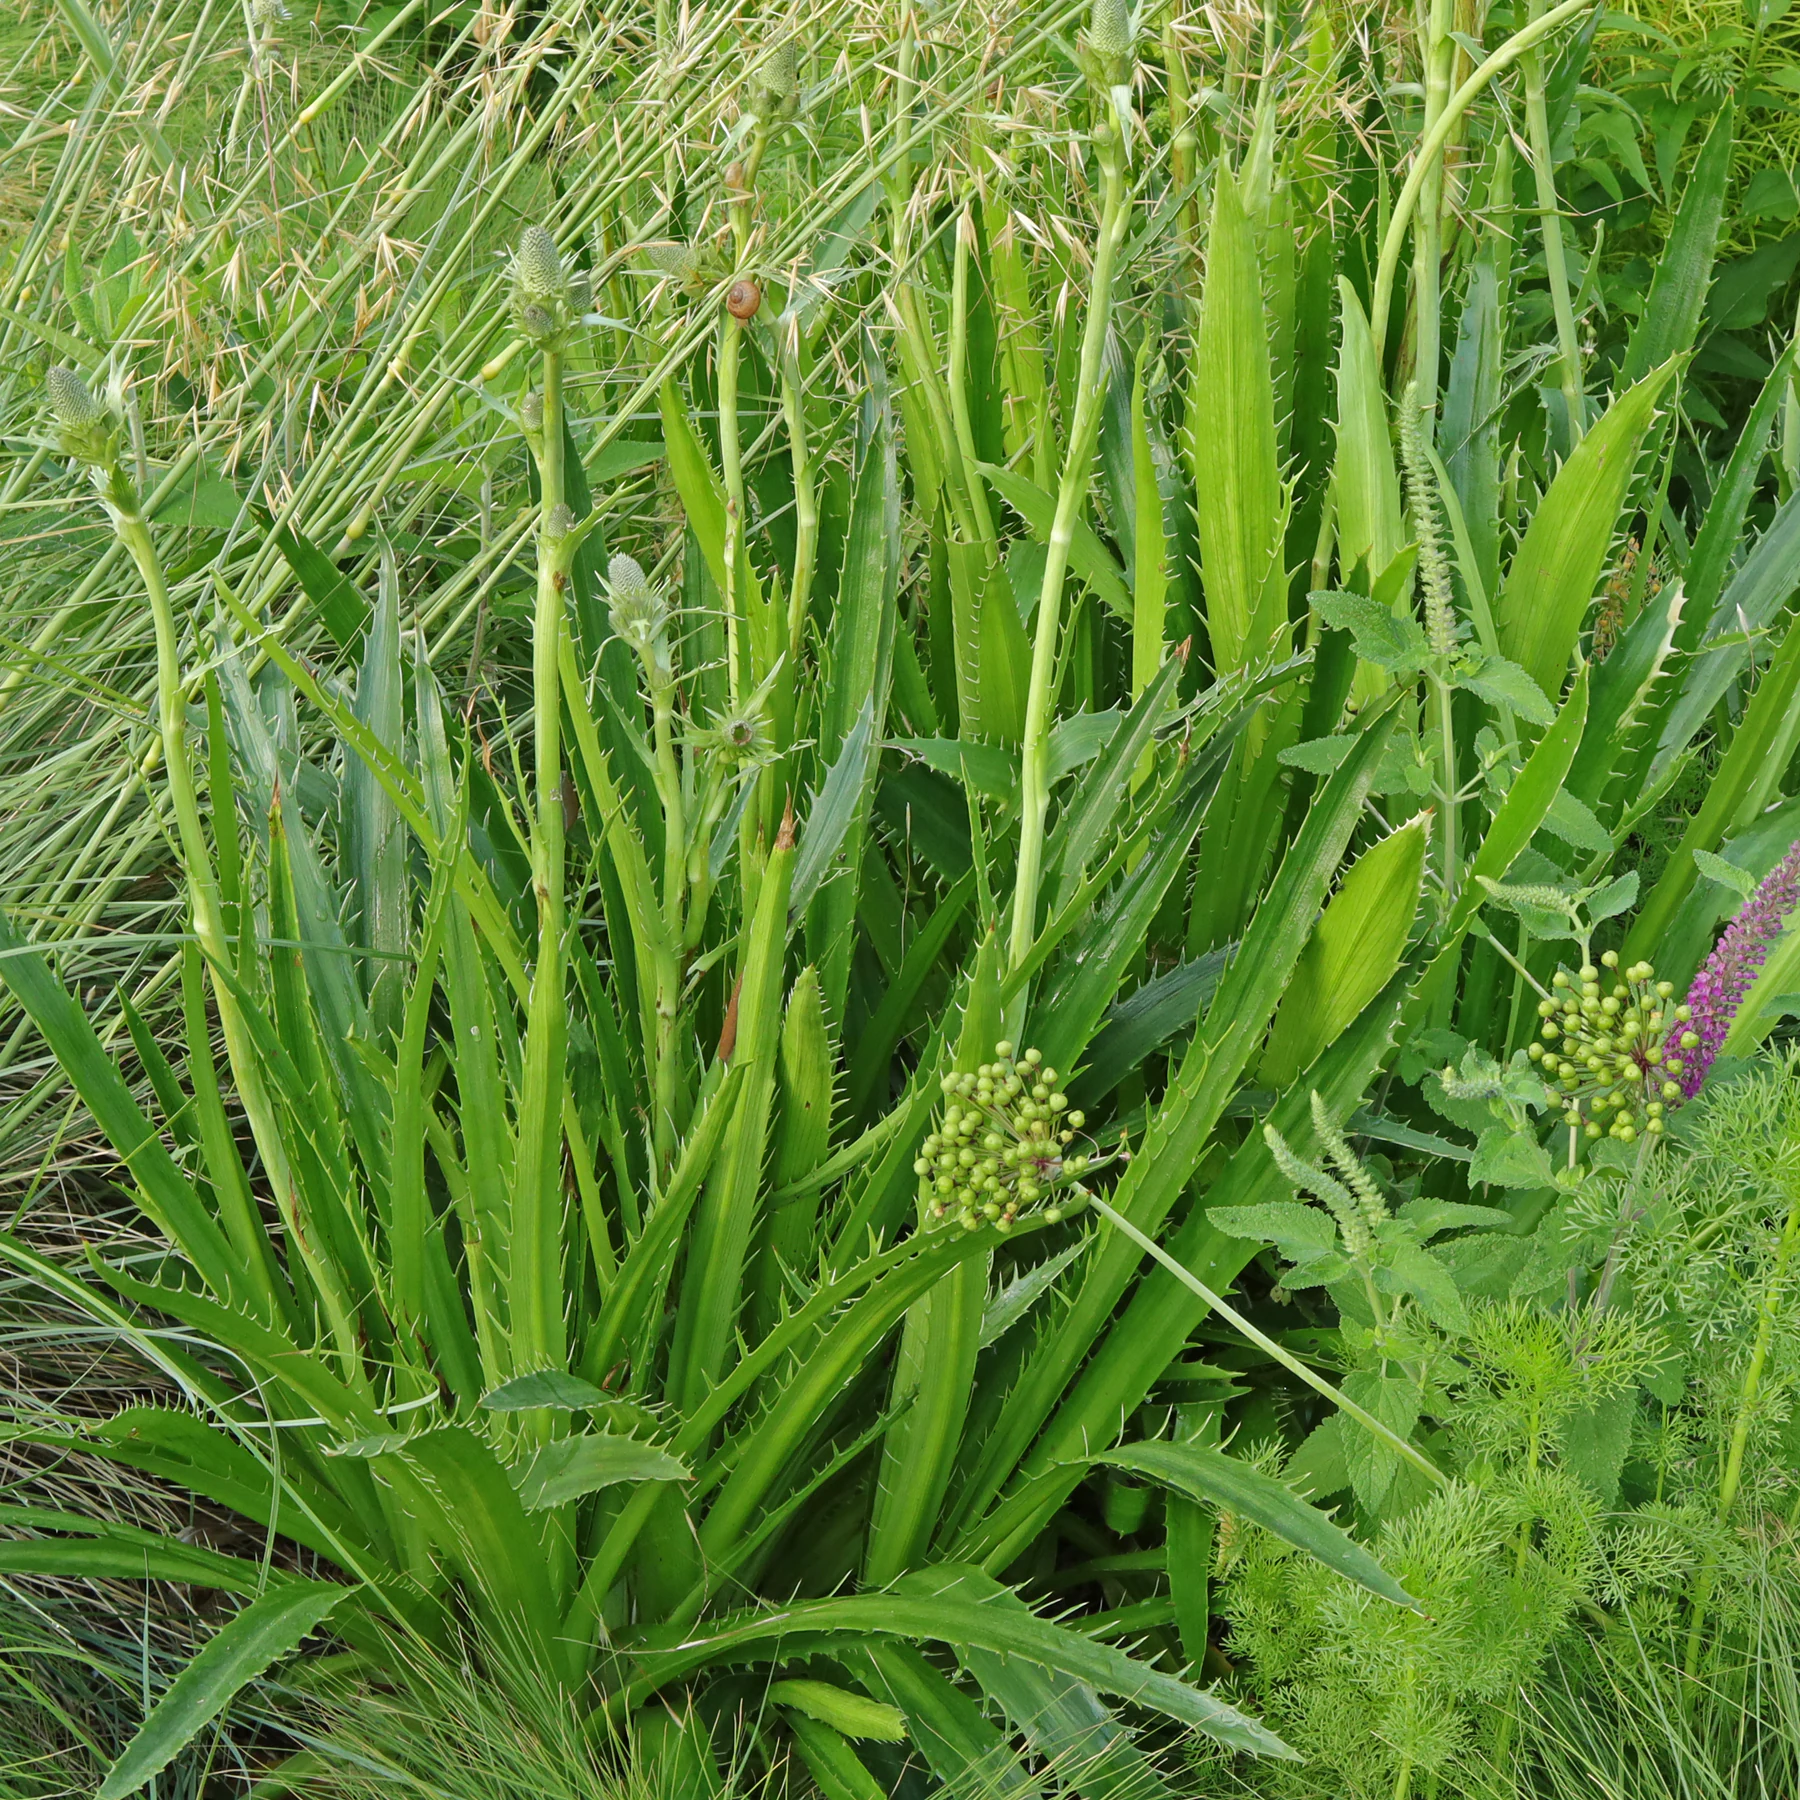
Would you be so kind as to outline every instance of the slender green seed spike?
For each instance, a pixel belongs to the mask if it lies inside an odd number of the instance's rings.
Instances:
[[[1311,1109],[1315,1130],[1328,1159],[1355,1196],[1364,1219],[1371,1230],[1388,1218],[1388,1208],[1379,1188],[1355,1155],[1341,1129],[1331,1116],[1320,1094],[1315,1089],[1311,1098]]]
[[[1419,427],[1416,384],[1409,384],[1402,399],[1399,418],[1399,445],[1413,529],[1418,546],[1418,576],[1423,601],[1427,634],[1433,653],[1444,658],[1454,654],[1457,644],[1456,616],[1449,567],[1442,545],[1438,515],[1438,497],[1434,477],[1425,459]]]
[[[1311,1193],[1323,1201],[1338,1223],[1346,1254],[1359,1260],[1371,1248],[1372,1239],[1369,1227],[1355,1196],[1330,1174],[1300,1158],[1272,1125],[1265,1124],[1263,1134],[1278,1169],[1297,1190]]]

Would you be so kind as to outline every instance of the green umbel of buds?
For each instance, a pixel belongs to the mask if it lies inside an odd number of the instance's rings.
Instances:
[[[1059,1076],[1033,1048],[1014,1059],[1012,1043],[1001,1041],[992,1060],[973,1072],[944,1075],[942,1086],[947,1103],[938,1128],[926,1138],[913,1168],[921,1178],[929,1216],[973,1231],[990,1224],[1002,1232],[1010,1230],[1022,1211],[1042,1206],[1042,1217],[1053,1224],[1086,1202],[1072,1185],[1107,1160],[1073,1148],[1086,1121],[1058,1089]]]
[[[1621,970],[1617,953],[1611,951],[1574,973],[1559,969],[1552,979],[1552,995],[1540,1002],[1541,1038],[1528,1052],[1547,1080],[1551,1100],[1561,1108],[1565,1122],[1591,1140],[1606,1136],[1631,1144],[1640,1134],[1661,1135],[1668,1107],[1680,1103],[1683,1060],[1699,1041],[1689,1027],[1690,1007],[1674,1003],[1673,983],[1657,980],[1649,962],[1639,962]]]
[[[777,44],[762,61],[746,95],[746,110],[760,120],[769,121],[791,119],[798,113],[800,93],[798,46],[790,37]]]
[[[638,656],[654,681],[671,673],[667,632],[669,609],[661,593],[651,584],[640,564],[626,553],[612,555],[608,571],[611,628]]]
[[[551,233],[537,224],[525,229],[513,261],[512,316],[523,336],[540,348],[557,349],[588,306],[586,277],[567,273]]]
[[[108,469],[116,462],[121,422],[110,406],[92,392],[79,372],[59,364],[46,373],[46,391],[62,452],[73,460],[97,469]]]

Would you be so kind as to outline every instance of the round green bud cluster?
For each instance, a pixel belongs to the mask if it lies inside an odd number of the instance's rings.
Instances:
[[[1608,1136],[1630,1144],[1641,1134],[1661,1135],[1668,1107],[1680,1103],[1683,1058],[1699,1041],[1689,1027],[1690,1007],[1674,1003],[1673,983],[1657,980],[1649,962],[1639,962],[1620,970],[1618,953],[1609,951],[1574,974],[1559,969],[1553,978],[1551,996],[1539,1002],[1542,1041],[1531,1044],[1529,1054],[1547,1077],[1551,1100],[1561,1107],[1565,1121],[1590,1140]]]
[[[57,426],[60,449],[73,460],[95,467],[104,467],[116,459],[120,422],[109,405],[91,391],[79,371],[60,365],[46,371],[46,395]]]
[[[1015,1059],[1010,1041],[997,1044],[994,1060],[973,1072],[944,1075],[941,1086],[948,1102],[937,1130],[927,1137],[913,1169],[923,1180],[929,1213],[934,1220],[953,1219],[969,1232],[989,1224],[1008,1232],[1021,1212],[1044,1202],[1043,1218],[1053,1224],[1083,1203],[1081,1196],[1055,1197],[1098,1165],[1094,1157],[1071,1148],[1086,1121],[1058,1089],[1059,1075],[1031,1048]]]

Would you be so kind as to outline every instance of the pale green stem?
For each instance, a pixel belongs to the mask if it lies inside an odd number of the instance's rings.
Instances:
[[[359,1391],[367,1392],[356,1319],[331,1267],[315,1253],[306,1223],[298,1214],[298,1193],[272,1103],[265,1088],[254,1041],[237,999],[218,974],[236,961],[223,922],[219,891],[188,755],[186,732],[186,701],[175,612],[138,494],[121,467],[110,470],[108,492],[118,535],[137,567],[150,602],[157,649],[158,720],[163,762],[184,862],[195,934],[212,968],[215,1002],[237,1091],[292,1247],[313,1279],[348,1382]]]
[[[1455,902],[1461,883],[1459,854],[1456,749],[1453,726],[1452,691],[1445,673],[1440,668],[1431,677],[1433,707],[1439,724],[1442,816],[1440,842],[1446,908]]]
[[[1178,229],[1184,264],[1183,284],[1189,291],[1190,305],[1197,305],[1202,254],[1202,236],[1197,195],[1187,193],[1194,180],[1199,141],[1192,119],[1189,88],[1180,32],[1181,16],[1186,7],[1173,5],[1163,24],[1162,48],[1166,72],[1170,138],[1170,181],[1176,193],[1184,195],[1178,214]]]
[[[1740,1488],[1745,1456],[1755,1408],[1770,1353],[1788,1265],[1800,1240],[1800,1193],[1794,1195],[1772,1270],[1760,1304],[1756,1337],[1741,1386],[1716,1508],[1716,1519],[1723,1525],[1733,1509]],[[1696,1581],[1684,1660],[1685,1673],[1691,1680],[1697,1672],[1701,1645],[1701,1633],[1717,1571],[1718,1555],[1716,1548],[1710,1551]]]
[[[1091,462],[1105,388],[1103,353],[1110,317],[1113,274],[1130,216],[1121,145],[1104,117],[1093,129],[1104,180],[1101,226],[1094,264],[1080,360],[1077,394],[1037,609],[1033,656],[1024,727],[1021,796],[1021,833],[1009,957],[1014,967],[1023,962],[1034,938],[1048,804],[1048,759],[1055,665],[1061,622],[1062,589],[1076,522],[1088,492]],[[1013,1005],[1016,1016],[1024,1013],[1024,991]]]
[[[568,574],[576,542],[565,500],[562,353],[548,346],[542,356],[542,432],[535,448],[540,484],[536,599],[533,632],[533,736],[534,784],[531,847],[539,931],[528,1004],[523,1098],[521,1102],[510,1277],[514,1366],[523,1369],[561,1367],[564,1357],[560,1245],[561,1110],[564,1034],[565,835],[561,745],[561,655]]]
[[[1422,436],[1429,442],[1434,436],[1441,336],[1440,327],[1443,188],[1443,161],[1441,153],[1433,158],[1421,188],[1419,221],[1414,236],[1414,285],[1416,402]],[[1423,129],[1428,134],[1446,107],[1455,44],[1450,36],[1450,0],[1430,0],[1423,49],[1425,68]]]
[[[1437,1485],[1445,1485],[1449,1479],[1412,1444],[1339,1390],[1250,1322],[1176,1259],[1098,1196],[1079,1190],[1099,1214],[1201,1299],[1228,1324],[1297,1378],[1356,1421]]]
[[[1383,342],[1400,254],[1426,178],[1463,114],[1495,78],[1560,27],[1593,7],[1597,0],[1563,0],[1561,4],[1517,31],[1488,56],[1452,95],[1433,126],[1420,139],[1408,177],[1396,199],[1382,244],[1371,308],[1371,333],[1377,345]]]
[[[742,666],[744,629],[740,620],[739,569],[742,539],[743,490],[738,412],[741,324],[728,313],[722,318],[718,363],[719,416],[722,476],[725,491],[724,570],[723,606],[726,630],[728,689],[730,705],[735,709],[747,684]]]
[[[819,516],[805,421],[803,385],[799,361],[799,319],[791,314],[781,322],[782,340],[781,376],[795,492],[795,520],[796,542],[789,602],[787,654],[790,668],[797,680],[804,628],[810,605],[819,529]]]
[[[673,740],[675,690],[673,680],[653,672],[651,679],[657,786],[662,799],[665,824],[664,889],[664,942],[671,946],[683,943],[688,883],[688,849],[685,798]],[[666,1172],[675,1152],[676,1031],[679,1011],[680,970],[677,956],[658,954],[656,1003],[657,1037],[654,1054],[652,1135],[658,1169]]]
[[[1568,412],[1571,443],[1579,441],[1585,430],[1585,411],[1579,346],[1572,304],[1561,211],[1556,192],[1554,156],[1547,111],[1545,77],[1542,54],[1534,48],[1525,62],[1527,133],[1537,195],[1547,276],[1558,342],[1559,382]],[[1530,0],[1534,14],[1541,9],[1542,0]]]

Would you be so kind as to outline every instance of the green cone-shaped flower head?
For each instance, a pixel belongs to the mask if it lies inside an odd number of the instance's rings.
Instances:
[[[668,664],[667,629],[669,611],[661,593],[650,581],[641,565],[631,556],[617,552],[609,561],[607,581],[610,603],[610,619],[614,632],[634,650],[654,677],[666,671]]]
[[[73,459],[96,467],[114,461],[118,434],[118,419],[107,403],[93,393],[79,371],[58,364],[46,373],[46,393],[58,430],[59,443],[64,453]]]
[[[793,37],[787,35],[774,45],[764,57],[749,90],[746,108],[762,120],[790,119],[800,110],[799,46]]]
[[[702,253],[689,243],[678,241],[665,241],[646,245],[643,253],[651,268],[675,286],[688,291],[699,291],[706,283],[706,269]]]
[[[1128,55],[1133,47],[1135,35],[1130,8],[1125,0],[1094,0],[1090,17],[1089,42],[1098,54],[1109,57]]]
[[[526,227],[513,261],[513,315],[523,335],[541,348],[557,348],[583,308],[550,232],[540,225]]]
[[[550,232],[540,225],[531,225],[523,232],[515,262],[515,278],[521,293],[535,300],[552,300],[563,296],[566,290],[566,278],[560,255]]]
[[[1078,58],[1090,79],[1109,90],[1132,82],[1137,32],[1132,11],[1126,0],[1093,0],[1088,29],[1078,37]]]

